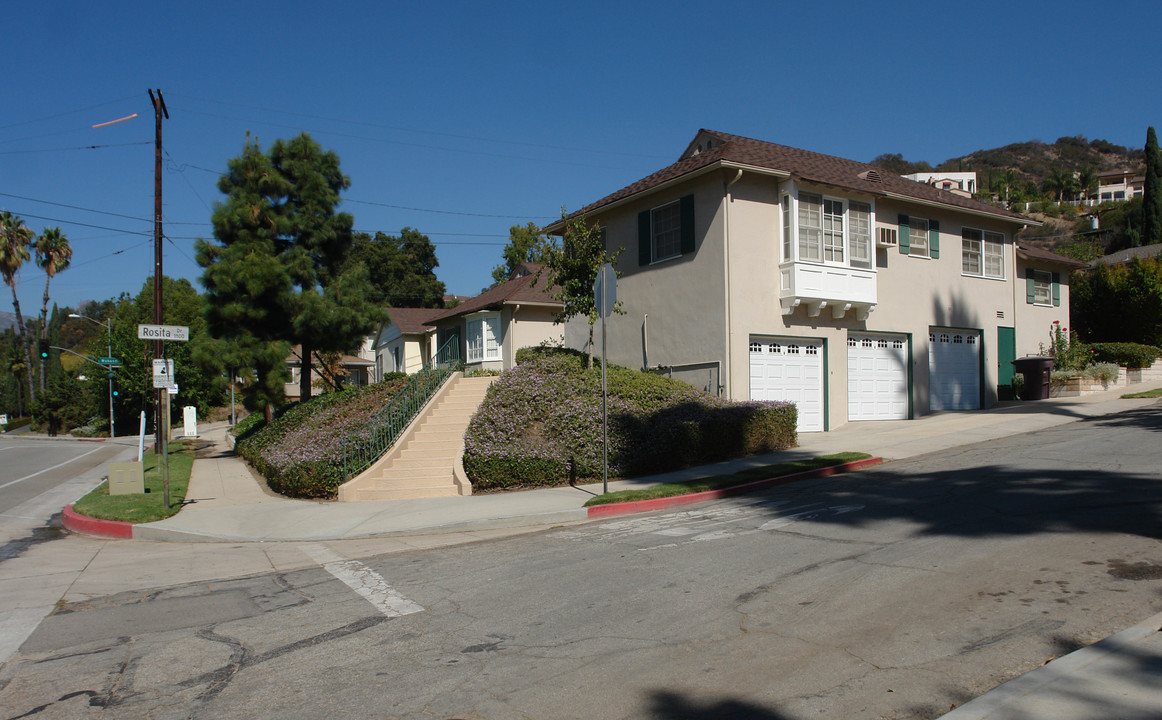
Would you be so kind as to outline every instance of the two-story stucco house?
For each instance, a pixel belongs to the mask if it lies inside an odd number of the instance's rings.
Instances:
[[[993,405],[1011,385],[1013,358],[1038,352],[1056,321],[1068,324],[1068,271],[1081,264],[1046,251],[1018,247],[1013,238],[1020,229],[1036,222],[1013,212],[894,175],[867,164],[703,129],[673,164],[580,210],[588,221],[604,227],[608,249],[627,248],[619,260],[617,295],[626,313],[608,319],[608,361],[663,372],[736,399],[780,399],[798,403],[800,431],[824,431],[851,421],[911,418],[939,410],[974,409]],[[566,327],[566,344],[580,348],[588,335],[578,322]],[[561,234],[563,220],[546,229]]]

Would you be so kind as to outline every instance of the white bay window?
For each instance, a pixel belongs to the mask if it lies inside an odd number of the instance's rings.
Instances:
[[[466,362],[471,363],[478,362],[501,361],[500,313],[483,313],[469,317],[466,321]]]

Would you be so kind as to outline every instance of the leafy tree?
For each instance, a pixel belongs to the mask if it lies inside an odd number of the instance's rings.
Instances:
[[[1155,130],[1152,126],[1148,128],[1145,150],[1146,165],[1143,202],[1143,213],[1142,244],[1148,245],[1162,242],[1162,155]]]
[[[313,353],[348,350],[372,330],[383,312],[373,303],[366,265],[347,261],[352,242],[352,215],[336,212],[340,191],[349,186],[349,179],[341,173],[337,154],[324,150],[305,132],[290,141],[277,140],[266,154],[248,138],[242,154],[228,162],[228,172],[219,180],[219,190],[228,197],[212,214],[216,244],[201,239],[197,244],[199,264],[205,269],[202,281],[207,290],[207,319],[212,336],[232,342],[231,360],[258,373],[247,387],[249,408],[261,403],[270,418],[272,405],[282,400],[281,380],[285,373],[285,342],[302,345],[301,397],[309,399]],[[276,362],[274,346],[283,352]]]
[[[1085,342],[1134,342],[1157,346],[1162,343],[1162,262],[1157,258],[1133,259],[1129,264],[1100,264],[1090,272],[1073,274],[1070,284],[1071,323]]]
[[[355,233],[348,262],[352,265],[360,263],[366,266],[370,283],[370,300],[375,306],[441,308],[446,287],[435,275],[435,269],[439,264],[433,245],[428,237],[409,227],[405,227],[397,238],[378,231],[373,237],[365,233]]]
[[[67,268],[71,261],[72,249],[67,239],[58,227],[46,229],[35,241],[36,264],[47,274],[40,317],[41,325],[40,338],[47,339],[48,328],[47,316],[49,297],[49,286],[52,279],[59,272]],[[46,372],[46,358],[40,358],[40,391],[45,392]]]
[[[523,226],[515,225],[510,227],[510,240],[503,252],[504,263],[495,267],[491,273],[495,284],[507,281],[515,269],[523,262],[545,263],[555,244],[550,238],[543,234],[538,226],[532,221]]]
[[[588,367],[592,368],[594,345],[593,341],[594,325],[598,317],[593,289],[593,285],[600,267],[608,263],[614,264],[625,248],[621,248],[611,254],[606,251],[604,229],[596,225],[590,225],[582,214],[568,219],[563,209],[562,214],[566,224],[560,246],[555,246],[547,253],[546,262],[549,286],[559,287],[555,297],[565,305],[556,318],[560,323],[576,316],[584,315],[589,322]],[[621,302],[617,301],[613,310],[622,315]]]
[[[0,215],[0,274],[12,291],[14,308],[17,319],[18,336],[20,344],[23,348],[26,361],[25,368],[30,400],[34,394],[31,347],[29,343],[16,289],[16,276],[23,263],[31,258],[28,248],[34,235],[21,219],[8,211],[2,211]]]

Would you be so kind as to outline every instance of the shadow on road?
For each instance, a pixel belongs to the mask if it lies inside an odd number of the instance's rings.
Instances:
[[[789,720],[786,716],[765,708],[738,700],[726,699],[700,703],[676,692],[670,691],[657,691],[651,697],[650,717],[660,720]]]

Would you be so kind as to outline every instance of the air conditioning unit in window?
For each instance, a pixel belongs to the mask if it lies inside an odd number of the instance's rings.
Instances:
[[[884,248],[898,246],[898,229],[889,227],[877,227],[877,246]]]

